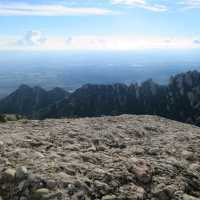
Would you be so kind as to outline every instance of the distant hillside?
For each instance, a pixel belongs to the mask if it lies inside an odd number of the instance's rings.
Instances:
[[[67,97],[70,94],[60,88],[56,88],[52,90],[48,91],[45,90],[39,87],[36,87],[32,88],[26,85],[21,85],[17,90],[2,100],[0,102],[0,112],[3,113],[12,113],[19,114],[27,116],[31,116],[39,110],[49,106],[52,104],[56,103],[58,101],[62,100]]]
[[[200,126],[200,73],[196,71],[191,72],[183,73],[170,78],[169,84],[164,86],[156,83],[151,80],[147,80],[140,85],[136,84],[132,84],[128,86],[123,84],[105,85],[93,85],[89,84],[85,85],[70,95],[68,99],[65,99],[60,102],[40,111],[38,117],[42,118],[53,117],[51,118],[66,117],[81,117],[90,116],[113,115],[128,113],[129,114],[154,114],[185,122],[193,123]]]
[[[68,117],[87,117],[107,115],[132,114],[154,114],[184,122],[189,122],[200,126],[200,73],[196,71],[188,71],[190,72],[179,74],[170,78],[169,85],[160,85],[151,80],[144,81],[141,85],[137,84],[126,85],[121,83],[110,85],[100,85],[86,84],[69,95],[62,90],[57,88],[53,91],[48,92],[40,88],[30,88],[27,86],[22,86],[15,92],[0,102],[0,108],[1,112],[27,115],[37,119]]]

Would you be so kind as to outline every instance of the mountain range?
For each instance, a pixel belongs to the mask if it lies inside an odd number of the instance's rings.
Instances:
[[[40,110],[51,105],[52,104],[62,99],[66,98],[69,94],[69,93],[64,90],[60,88],[54,88],[53,90],[47,91],[42,88],[37,86],[32,88],[26,85],[21,85],[18,89],[5,98],[0,101],[0,109],[1,113],[12,114],[18,114],[30,117],[32,116]]]
[[[86,84],[72,93],[67,92],[60,88],[56,88],[50,91],[47,91],[39,87],[32,88],[25,85],[20,86],[18,89],[8,96],[0,101],[0,113],[13,113],[23,115],[29,118],[39,119],[50,118],[75,117],[87,117],[109,115],[132,114],[145,114],[158,115],[179,121],[200,125],[200,72],[196,71],[189,71],[189,72],[178,74],[171,77],[167,85],[161,85],[156,83],[151,79],[139,84],[136,83],[129,85],[118,83],[110,85],[104,85]]]

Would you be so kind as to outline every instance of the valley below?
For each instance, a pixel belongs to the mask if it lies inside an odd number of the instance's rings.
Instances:
[[[189,70],[199,70],[200,63],[199,60],[199,51],[164,51],[152,51],[121,51],[117,52],[113,51],[108,51],[102,52],[96,51],[72,52],[60,51],[40,52],[10,51],[6,52],[0,51],[0,99],[6,96],[17,89],[22,83],[31,86],[39,86],[49,90],[55,87],[60,87],[68,91],[73,91],[88,83],[95,84],[107,84],[120,83],[129,84],[137,82],[140,83],[150,78],[159,83],[163,84],[167,84],[170,76],[181,72],[185,72]]]

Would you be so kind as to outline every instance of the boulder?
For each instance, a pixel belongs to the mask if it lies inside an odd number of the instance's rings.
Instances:
[[[19,166],[16,170],[16,178],[20,180],[26,179],[28,176],[28,171],[26,167],[22,166],[20,168]]]
[[[15,179],[16,174],[16,170],[14,169],[8,169],[4,171],[3,175],[3,179],[6,181],[11,182],[9,181],[14,181]]]
[[[170,200],[174,198],[174,194],[177,188],[174,185],[166,186],[163,184],[161,184],[157,186],[153,192],[154,196],[160,200]]]
[[[49,193],[49,190],[45,188],[40,188],[42,189],[37,189],[33,194],[32,198],[34,199],[32,200],[41,200],[45,199],[45,195],[46,197]]]
[[[106,195],[102,197],[102,200],[117,200],[118,199],[116,195]]]
[[[182,157],[187,160],[192,161],[194,160],[194,153],[190,151],[185,150],[183,151],[182,152]]]
[[[200,198],[197,198],[193,196],[186,194],[183,195],[183,200],[200,200]]]
[[[149,184],[147,183],[151,182],[152,178],[152,172],[151,168],[147,163],[146,161],[142,159],[132,158],[131,160],[132,166],[129,167],[132,167],[128,170],[131,172],[135,175],[138,180],[139,181],[144,184]]]

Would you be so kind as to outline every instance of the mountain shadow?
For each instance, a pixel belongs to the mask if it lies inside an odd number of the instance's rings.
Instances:
[[[0,102],[0,111],[3,113],[13,113],[28,116],[37,119],[71,117],[87,117],[107,115],[132,114],[145,114],[158,115],[179,121],[191,123],[196,125],[200,125],[200,73],[197,71],[190,71],[188,72],[179,74],[170,78],[168,85],[160,85],[156,83],[151,79],[146,81],[141,84],[135,84],[127,85],[119,83],[111,85],[103,85],[87,84],[78,89],[74,92],[70,94],[59,88],[57,88],[51,91],[45,91],[44,89],[37,87],[33,88],[23,85],[20,88]]]

